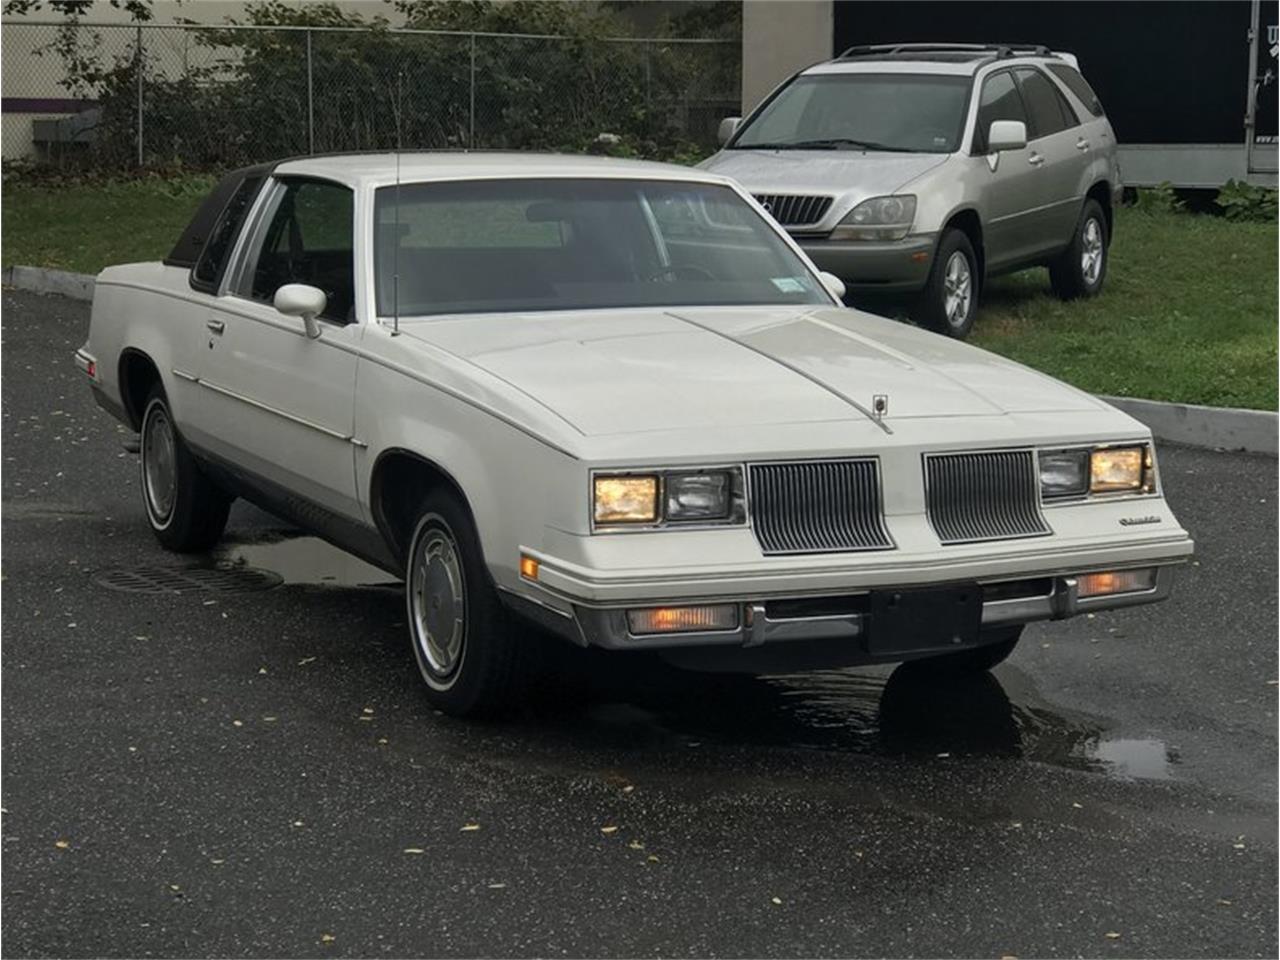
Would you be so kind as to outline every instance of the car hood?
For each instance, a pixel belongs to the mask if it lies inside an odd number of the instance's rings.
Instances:
[[[445,351],[499,379],[589,436],[678,429],[709,429],[870,419],[875,396],[887,397],[887,422],[921,418],[998,417],[1022,413],[1075,412],[1106,408],[1090,395],[986,351],[903,324],[844,308],[704,307],[489,315],[402,321],[402,332]]]
[[[722,151],[700,164],[706,170],[738,180],[749,192],[759,194],[794,193],[832,195],[846,202],[836,204],[847,209],[866,198],[894,193],[918,177],[944,163],[948,155],[844,150],[772,150],[737,149]]]

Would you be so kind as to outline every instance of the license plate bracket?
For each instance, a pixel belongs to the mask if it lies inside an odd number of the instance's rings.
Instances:
[[[871,592],[869,625],[866,643],[872,655],[887,655],[960,649],[976,642],[980,633],[983,603],[981,587],[976,583],[961,583],[938,587],[882,590]]]

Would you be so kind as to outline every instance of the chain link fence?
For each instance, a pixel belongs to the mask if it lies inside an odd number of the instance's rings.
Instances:
[[[371,29],[6,22],[4,26],[4,156],[88,172],[115,172],[154,167],[222,168],[306,153],[381,149],[457,148],[582,151],[605,133],[621,138],[613,150],[658,158],[711,150],[720,117],[739,112],[740,48],[734,41],[573,37]]]

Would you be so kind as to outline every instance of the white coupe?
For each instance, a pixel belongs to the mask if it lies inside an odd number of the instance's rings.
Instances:
[[[204,552],[221,536],[233,497],[241,496],[405,578],[410,641],[432,702],[452,714],[491,712],[513,703],[531,671],[529,622],[581,646],[657,651],[683,665],[762,672],[924,659],[941,670],[987,669],[1010,654],[1025,623],[1163,599],[1194,545],[1164,501],[1150,431],[1097,398],[978,348],[841,306],[839,281],[818,272],[793,240],[731,179],[679,166],[579,157],[410,153],[314,157],[235,171],[214,188],[166,261],[109,267],[97,277],[89,339],[76,358],[100,404],[139,432],[141,494],[151,528],[169,550]]]

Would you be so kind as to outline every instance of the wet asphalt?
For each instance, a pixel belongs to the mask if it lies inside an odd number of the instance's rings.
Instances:
[[[217,591],[220,575],[185,593],[129,592],[191,563],[162,552],[147,530],[122,429],[94,406],[70,359],[87,326],[87,305],[6,291],[3,298],[3,864],[3,950],[12,956],[1276,956],[1277,461],[1171,447],[1160,450],[1167,493],[1200,551],[1164,605],[1029,628],[1014,656],[985,680],[948,686],[880,668],[756,680],[684,674],[632,659],[571,657],[555,692],[516,720],[478,725],[436,715],[421,696],[396,585],[244,504],[236,505],[218,561],[241,570],[238,594]]]

